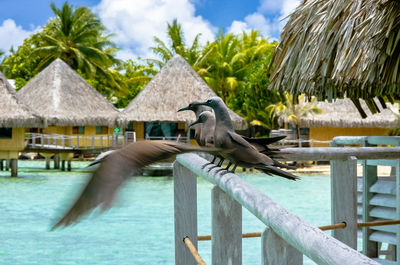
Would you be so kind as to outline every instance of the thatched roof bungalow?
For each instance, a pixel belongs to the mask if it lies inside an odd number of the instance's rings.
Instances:
[[[400,98],[400,2],[395,0],[370,0],[362,1],[340,0],[308,0],[301,3],[291,15],[281,34],[281,41],[277,48],[273,61],[274,69],[271,79],[270,88],[287,91],[295,95],[304,94],[316,96],[320,100],[348,97],[353,100],[358,109],[362,112],[366,108],[361,108],[359,98],[364,99],[368,108],[374,113],[380,108],[372,99],[376,96],[381,103]]]
[[[392,128],[396,128],[400,125],[398,104],[393,104],[387,103],[387,108],[376,114],[372,114],[369,110],[364,100],[360,100],[361,107],[365,109],[368,116],[364,120],[350,99],[344,98],[346,99],[339,99],[331,103],[327,101],[319,102],[318,101],[317,106],[324,111],[320,114],[314,114],[300,119],[299,124],[301,128],[309,128],[309,138],[318,141],[329,141],[336,136],[371,136],[376,135],[381,136],[388,135],[388,129]],[[328,143],[322,144],[315,143],[314,146],[328,146]],[[381,108],[379,101],[375,99],[375,103]]]
[[[18,152],[24,149],[24,136],[25,128],[34,127],[42,127],[45,125],[43,119],[36,113],[24,104],[21,100],[17,98],[15,90],[9,83],[4,75],[0,72],[0,115],[0,159],[5,159],[18,158]]]
[[[28,106],[36,111],[47,120],[49,127],[43,130],[46,133],[69,134],[82,134],[86,136],[112,133],[112,129],[116,124],[116,119],[119,112],[109,101],[89,85],[83,78],[60,59],[56,59],[47,67],[41,72],[33,78],[23,87],[17,93],[18,97],[22,99]]]
[[[193,101],[204,101],[209,98],[216,95],[213,91],[204,81],[180,55],[176,55],[170,59],[160,71],[132,101],[120,115],[120,121],[125,127],[130,122],[134,122],[135,131],[139,137],[143,136],[138,130],[142,131],[145,129],[140,124],[146,122],[161,122],[178,123],[178,127],[183,128],[189,123],[195,121],[195,115],[192,111],[177,112],[178,109],[186,106]],[[247,124],[245,120],[231,110],[230,114],[235,128],[241,130],[247,128]]]

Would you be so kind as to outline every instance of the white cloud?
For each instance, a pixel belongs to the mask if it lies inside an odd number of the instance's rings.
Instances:
[[[115,34],[114,40],[122,50],[117,56],[125,57],[134,55],[146,58],[155,57],[148,48],[154,46],[153,37],[156,36],[167,44],[167,23],[171,23],[175,17],[181,25],[184,33],[187,45],[191,44],[197,33],[201,33],[201,42],[204,43],[213,39],[217,30],[207,21],[200,16],[195,16],[195,6],[188,0],[102,0],[94,9],[110,32]]]
[[[256,12],[245,17],[243,21],[234,21],[229,28],[229,32],[238,33],[243,31],[247,32],[253,29],[259,30],[261,34],[267,37],[279,38],[280,33],[287,21],[283,19],[289,15],[299,4],[301,0],[284,0],[280,1],[274,0],[262,0]]]
[[[5,19],[0,27],[0,50],[1,50],[7,53],[13,45],[14,48],[16,48],[23,43],[24,39],[30,35],[35,32],[34,31],[30,31],[24,30],[21,26],[17,25],[13,19]]]

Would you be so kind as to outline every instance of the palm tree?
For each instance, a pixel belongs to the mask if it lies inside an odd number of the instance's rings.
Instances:
[[[193,67],[195,71],[199,71],[204,62],[210,53],[203,53],[200,46],[199,41],[201,34],[197,34],[190,47],[187,47],[185,43],[184,33],[181,26],[177,20],[178,19],[174,19],[171,24],[168,22],[168,28],[167,32],[169,40],[169,45],[165,44],[162,40],[157,37],[154,37],[154,41],[157,46],[149,48],[161,59],[148,59],[148,61],[153,63],[161,68],[169,60],[176,54],[180,55]]]
[[[313,96],[309,102],[306,99],[304,94],[301,94],[298,98],[298,103],[294,102],[293,97],[287,92],[285,92],[285,102],[281,102],[277,104],[273,104],[268,106],[266,110],[270,112],[271,115],[278,115],[280,123],[284,122],[286,124],[290,124],[296,128],[296,136],[298,140],[300,136],[300,131],[299,122],[301,118],[306,117],[310,114],[317,114],[322,113],[321,109],[317,107],[316,102],[316,98]]]
[[[38,55],[41,59],[35,71],[39,72],[50,63],[57,58],[61,58],[63,60],[75,70],[79,69],[88,78],[93,78],[98,75],[112,81],[110,83],[118,87],[114,79],[113,69],[111,67],[116,65],[120,62],[115,57],[116,47],[109,39],[111,35],[105,35],[106,30],[99,19],[90,11],[88,7],[80,7],[74,8],[65,1],[61,9],[57,9],[54,3],[50,5],[56,17],[50,21],[39,34],[40,40],[33,52],[34,55]]]
[[[230,93],[233,92],[243,78],[244,74],[244,67],[246,67],[244,61],[245,53],[242,52],[240,48],[240,43],[237,37],[231,33],[225,35],[223,32],[220,32],[216,40],[205,48],[205,52],[210,54],[206,61],[207,66],[207,70],[203,73],[203,77],[207,83],[225,102]]]

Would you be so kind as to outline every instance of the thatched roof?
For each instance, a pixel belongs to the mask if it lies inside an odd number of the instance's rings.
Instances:
[[[274,72],[271,77],[270,89],[285,90],[293,94],[300,94],[315,95],[319,100],[348,97],[352,99],[365,98],[368,108],[375,112],[377,108],[372,98],[378,97],[381,102],[388,101],[400,97],[400,0],[366,0],[362,1],[344,0],[308,0],[301,3],[291,15],[281,34],[281,41],[277,48],[275,56],[272,62],[274,66]]]
[[[39,114],[47,119],[48,125],[65,126],[103,125],[114,128],[118,111],[109,101],[94,89],[78,74],[60,59],[57,59],[36,76],[17,92],[18,96],[30,107],[38,112]]]
[[[0,127],[20,127],[24,128],[35,127],[44,127],[44,123],[42,118],[40,117],[20,100],[16,97],[16,92],[4,75],[0,72],[0,123]]]
[[[363,119],[355,106],[350,99],[344,98],[346,99],[339,99],[330,103],[328,101],[318,102],[317,105],[324,113],[310,115],[306,118],[301,118],[299,123],[301,127],[306,127],[310,128],[315,127],[368,127],[395,128],[400,126],[399,113],[399,107],[397,103],[393,105],[389,103],[387,104],[387,108],[376,114],[372,114],[367,107],[365,101],[361,100],[361,106],[367,110],[367,118]],[[379,101],[375,99],[375,103],[381,108]]]
[[[180,108],[185,107],[194,101],[204,101],[211,97],[216,95],[213,91],[204,81],[180,55],[176,55],[170,59],[160,71],[142,90],[132,101],[120,115],[120,122],[125,125],[130,121],[145,121],[149,122],[153,121],[170,122],[192,122],[196,119],[193,111],[176,112]],[[247,124],[244,119],[232,111],[229,112],[234,125],[235,129],[243,129],[247,128]]]

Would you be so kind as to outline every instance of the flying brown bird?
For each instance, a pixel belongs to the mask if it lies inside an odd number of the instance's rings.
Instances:
[[[299,179],[300,178],[288,172],[284,171],[278,168],[296,169],[295,168],[281,163],[273,159],[267,155],[261,152],[255,147],[241,136],[234,132],[232,124],[227,107],[220,97],[213,97],[204,102],[194,104],[205,105],[213,108],[215,114],[216,122],[214,134],[214,145],[219,148],[233,150],[228,153],[220,153],[223,157],[231,162],[235,166],[228,172],[234,172],[237,166],[248,168],[255,168],[267,174],[272,175],[270,174],[276,175],[293,180]],[[230,165],[228,165],[227,169],[228,171]]]
[[[150,164],[170,157],[178,154],[195,151],[200,152],[208,152],[214,154],[219,150],[215,148],[194,146],[173,141],[148,141],[144,140],[130,144],[123,148],[115,151],[108,155],[101,161],[100,165],[92,174],[90,179],[75,202],[59,221],[51,228],[54,229],[60,226],[67,226],[77,222],[83,216],[98,206],[100,206],[103,211],[111,207],[117,191],[130,176],[139,174],[142,168]]]

